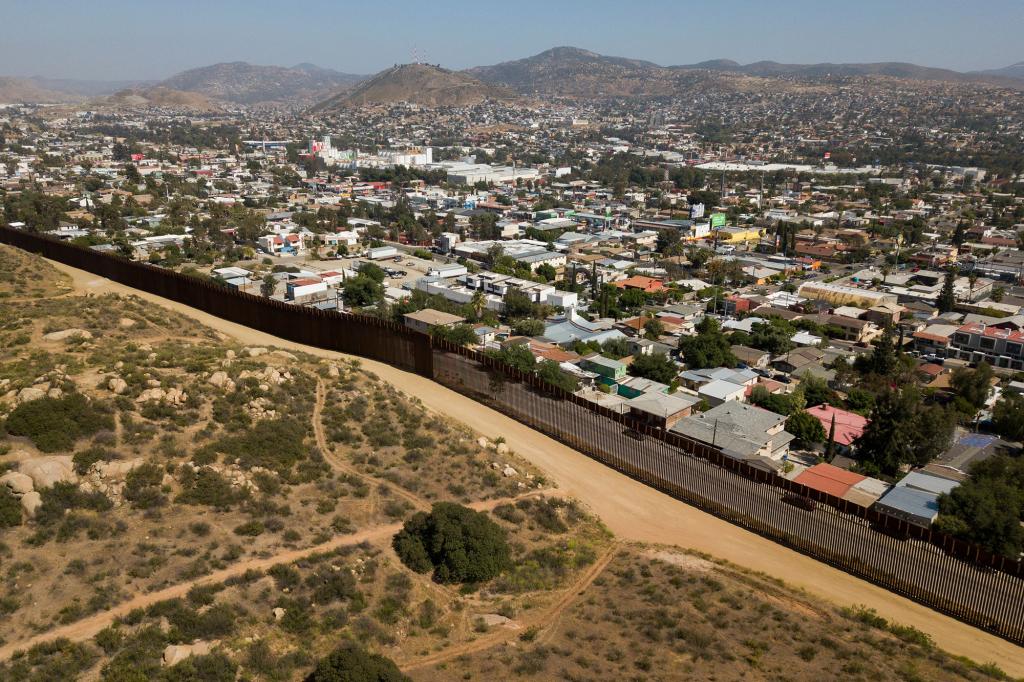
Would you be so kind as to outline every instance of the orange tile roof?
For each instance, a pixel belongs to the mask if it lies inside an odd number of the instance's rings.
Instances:
[[[794,481],[819,491],[839,497],[843,497],[853,485],[863,481],[867,477],[825,463],[812,466],[797,476]]]
[[[651,293],[663,290],[665,287],[664,283],[659,280],[644,276],[637,275],[614,283],[617,288],[632,288],[641,289],[646,292]]]

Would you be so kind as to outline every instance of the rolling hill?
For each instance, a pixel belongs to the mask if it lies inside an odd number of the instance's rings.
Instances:
[[[108,97],[92,101],[91,105],[101,108],[159,108],[182,109],[197,111],[213,111],[220,110],[220,106],[201,93],[181,91],[159,86],[143,89],[126,89],[113,94]]]
[[[1024,70],[1024,66],[1019,65],[995,72],[967,73],[897,62],[830,64],[785,64],[768,60],[744,65],[732,60],[718,59],[692,64],[664,67],[648,61],[606,56],[574,47],[557,47],[527,58],[469,69],[465,72],[485,82],[509,87],[520,93],[541,94],[552,96],[630,96],[653,97],[683,94],[695,87],[712,87],[720,89],[758,88],[757,79],[762,79],[760,85],[765,88],[780,78],[792,80],[818,80],[831,77],[886,77],[920,81],[975,82],[1014,87],[1021,87],[1013,78],[1014,69]]]
[[[782,76],[818,78],[829,77],[884,76],[912,80],[983,82],[993,82],[987,76],[998,75],[992,72],[980,73],[965,73],[947,69],[920,66],[915,64],[903,62],[843,63],[791,64],[768,61],[760,61],[745,65],[730,60],[720,59],[693,64],[669,67],[675,69],[686,70],[701,69],[733,72],[762,77],[778,77]]]
[[[556,47],[531,57],[490,66],[475,67],[464,72],[485,82],[509,87],[520,93],[555,95],[597,96],[602,95],[633,96],[647,96],[665,92],[672,84],[673,74],[659,65],[646,61],[606,56],[573,47]]]
[[[976,72],[975,73],[983,75],[1010,78],[1024,80],[1024,61],[1006,67]]]
[[[0,103],[4,104],[23,103],[67,103],[79,99],[72,95],[43,87],[37,84],[30,79],[4,77],[0,77]]]
[[[465,106],[479,103],[489,99],[506,99],[512,94],[504,88],[482,82],[468,73],[451,71],[437,66],[422,64],[403,64],[387,69],[362,82],[352,89],[320,102],[313,108],[313,112],[327,112],[347,107],[374,103],[383,104],[405,102],[427,106]]]
[[[210,99],[239,104],[289,103],[318,101],[327,95],[351,86],[364,77],[327,69],[310,64],[302,64],[292,67],[252,65],[246,62],[228,62],[184,71],[159,83],[161,87],[176,91],[198,93]]]

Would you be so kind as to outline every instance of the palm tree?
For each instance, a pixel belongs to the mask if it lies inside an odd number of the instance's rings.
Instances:
[[[474,293],[470,301],[470,303],[474,311],[476,318],[480,318],[486,306],[486,298],[482,291],[477,290]]]
[[[968,302],[973,301],[973,293],[978,276],[975,272],[971,272],[968,276],[968,280],[970,289],[968,298]]]

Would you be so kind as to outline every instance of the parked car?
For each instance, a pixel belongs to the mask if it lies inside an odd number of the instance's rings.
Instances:
[[[393,259],[394,262],[399,263],[401,262],[403,257],[400,255],[396,255]]]
[[[782,496],[782,501],[802,509],[809,511],[814,511],[817,507],[816,501],[804,496],[794,493],[787,493]]]

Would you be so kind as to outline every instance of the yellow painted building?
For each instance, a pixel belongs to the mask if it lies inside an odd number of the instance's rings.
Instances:
[[[763,235],[763,230],[756,227],[724,227],[717,230],[718,240],[735,243],[744,242],[755,242],[760,240]]]

